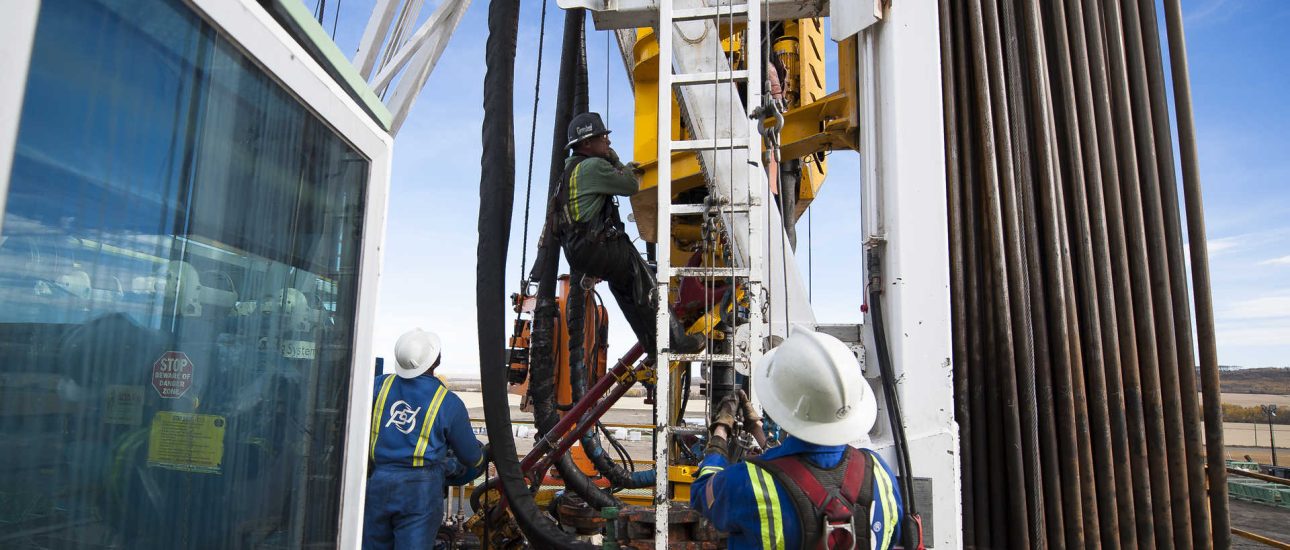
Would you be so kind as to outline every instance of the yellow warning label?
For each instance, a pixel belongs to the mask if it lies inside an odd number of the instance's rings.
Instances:
[[[153,418],[151,426],[148,453],[148,466],[193,472],[219,473],[222,461],[226,420],[223,416],[170,412],[158,412]]]

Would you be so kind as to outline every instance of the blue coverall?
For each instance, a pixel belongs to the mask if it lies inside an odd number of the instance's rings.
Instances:
[[[728,465],[726,457],[715,453],[706,456],[701,464],[698,479],[691,485],[691,505],[709,520],[713,526],[729,535],[728,548],[734,550],[749,549],[790,550],[800,548],[802,543],[801,525],[789,494],[767,471],[747,462]],[[875,453],[865,450],[874,459],[873,500],[870,510],[871,548],[875,550],[889,550],[899,538],[900,519],[903,515],[903,502],[894,476],[885,463]],[[832,468],[842,460],[846,445],[824,446],[806,442],[791,436],[778,447],[766,451],[760,458],[768,460],[791,455],[801,455],[821,468]],[[773,492],[762,489],[774,486]]]
[[[448,390],[440,380],[429,374],[406,380],[390,373],[376,379],[369,458],[375,466],[367,482],[363,548],[367,550],[381,549],[420,550],[432,548],[443,517],[445,484],[459,485],[473,479],[480,473],[484,458],[480,444],[473,434],[467,410],[459,397]],[[449,449],[455,456],[455,460],[449,457]]]

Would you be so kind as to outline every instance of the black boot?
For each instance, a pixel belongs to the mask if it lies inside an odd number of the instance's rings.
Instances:
[[[670,351],[677,353],[696,353],[702,350],[706,344],[706,338],[701,334],[687,334],[685,330],[676,317],[670,317]]]

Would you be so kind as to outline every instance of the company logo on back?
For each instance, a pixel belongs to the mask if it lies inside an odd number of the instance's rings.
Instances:
[[[416,428],[416,417],[422,408],[413,409],[409,404],[402,400],[398,400],[390,407],[389,414],[389,419],[385,425],[387,427],[393,425],[400,431],[405,434],[411,433]]]

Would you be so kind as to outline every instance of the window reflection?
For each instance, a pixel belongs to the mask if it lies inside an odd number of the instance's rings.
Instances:
[[[363,197],[369,162],[180,0],[43,0],[0,239],[0,442],[0,548],[290,548],[335,544],[340,491],[344,420],[350,374]]]

